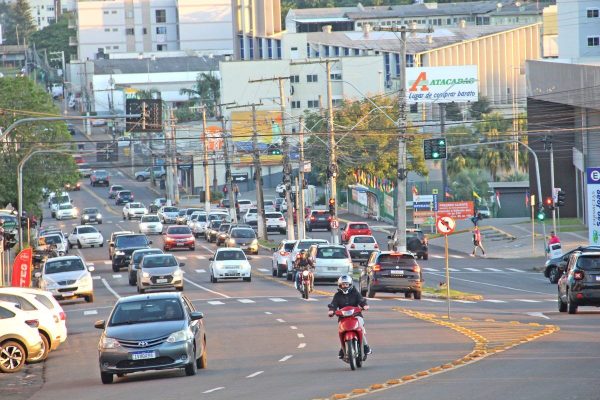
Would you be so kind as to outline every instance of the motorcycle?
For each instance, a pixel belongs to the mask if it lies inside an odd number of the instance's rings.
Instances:
[[[335,315],[339,317],[338,332],[344,354],[343,361],[349,363],[351,370],[362,367],[362,363],[368,358],[364,353],[363,338],[363,331],[357,317],[362,311],[361,307],[347,306],[335,311]]]
[[[299,270],[297,274],[297,283],[296,285],[298,290],[302,295],[302,299],[309,299],[309,293],[312,292],[312,286],[313,276],[312,278],[313,273],[308,268],[303,270]]]

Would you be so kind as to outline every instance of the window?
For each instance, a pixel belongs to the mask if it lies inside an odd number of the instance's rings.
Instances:
[[[340,73],[333,73],[330,75],[330,79],[333,80],[342,80],[342,74]]]
[[[308,100],[307,107],[310,108],[319,108],[319,100]]]
[[[113,33],[114,32],[117,32],[118,30],[118,28],[112,28]]]
[[[166,23],[166,10],[162,9],[163,10],[155,10],[155,13],[156,23]]]
[[[348,48],[344,48],[344,56],[349,56],[350,54],[350,49]]]
[[[318,75],[316,74],[311,74],[307,75],[307,82],[311,83],[312,82],[318,82]]]
[[[113,46],[113,49],[119,49],[119,46]]]
[[[157,51],[166,51],[167,49],[167,45],[165,44],[158,44],[157,47]]]
[[[354,49],[354,55],[356,56],[360,55],[360,49]]]
[[[593,37],[587,37],[588,47],[595,47],[600,46],[600,38],[599,36],[595,36]]]
[[[600,13],[599,9],[593,9],[589,8],[591,9],[587,9],[587,18],[598,18],[600,17]]]
[[[299,109],[300,107],[300,101],[291,101],[291,108],[294,109]]]
[[[333,107],[338,107],[342,106],[343,102],[343,99],[332,99],[332,103]]]
[[[134,35],[134,28],[126,28],[126,35]]]
[[[167,28],[165,27],[156,27],[156,34],[166,34],[167,32]]]
[[[110,28],[105,28],[104,31],[106,32],[110,32]]]
[[[114,10],[110,13],[115,14],[117,14],[117,12],[118,11]]]
[[[105,15],[108,15],[109,13],[109,11],[103,11],[104,16]]]
[[[299,80],[299,75],[291,75],[290,78],[290,83],[297,83],[301,82]]]
[[[147,33],[147,28],[143,28],[143,34],[146,35]]]

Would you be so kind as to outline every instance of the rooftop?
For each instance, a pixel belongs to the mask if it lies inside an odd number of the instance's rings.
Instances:
[[[100,75],[117,74],[151,73],[166,73],[177,72],[200,71],[218,71],[219,67],[219,61],[224,60],[226,56],[203,56],[199,57],[195,56],[190,56],[186,57],[173,57],[150,59],[147,58],[141,59],[136,58],[132,59],[99,59],[93,61],[96,74]]]

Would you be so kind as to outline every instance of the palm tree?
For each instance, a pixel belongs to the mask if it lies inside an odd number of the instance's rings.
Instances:
[[[138,99],[161,99],[161,93],[158,89],[154,88],[152,88],[148,90],[137,90],[135,93],[135,97]]]
[[[206,105],[209,116],[216,116],[216,105],[220,103],[220,80],[212,73],[200,73],[197,78],[194,88],[190,89],[184,88],[180,90],[180,94],[187,94],[190,99],[200,104]]]

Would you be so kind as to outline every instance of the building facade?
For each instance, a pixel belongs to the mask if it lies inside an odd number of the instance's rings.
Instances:
[[[234,54],[236,59],[241,60],[274,59],[281,59],[281,39],[277,36],[282,33],[281,20],[281,9],[280,0],[232,0],[233,16]]]
[[[579,0],[577,1],[557,0],[558,16],[558,36],[559,58],[568,59],[591,59],[600,57],[600,2],[592,0]]]

